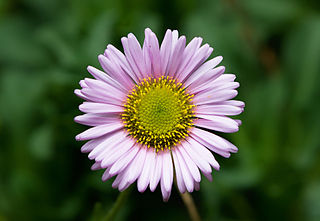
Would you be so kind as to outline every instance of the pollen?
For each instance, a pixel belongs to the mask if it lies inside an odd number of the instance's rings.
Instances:
[[[150,147],[155,148],[158,153],[159,150],[170,149],[179,143],[188,136],[190,128],[194,127],[193,122],[195,118],[194,109],[195,105],[192,104],[192,94],[188,94],[186,89],[183,85],[172,78],[163,76],[159,78],[151,78],[145,79],[135,86],[128,95],[125,105],[124,104],[125,109],[121,116],[125,127],[131,137],[133,137],[137,142]]]

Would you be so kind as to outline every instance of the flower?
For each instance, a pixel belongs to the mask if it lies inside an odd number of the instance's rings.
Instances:
[[[142,48],[134,35],[130,33],[127,37],[121,39],[124,50],[124,54],[113,46],[109,44],[103,55],[99,55],[98,58],[104,72],[89,66],[88,71],[95,79],[86,78],[80,81],[81,90],[76,89],[74,93],[85,100],[78,108],[86,114],[75,117],[75,122],[92,127],[76,136],[76,140],[90,140],[81,147],[81,152],[89,152],[89,159],[96,160],[91,169],[106,169],[101,179],[105,181],[116,175],[112,186],[122,191],[137,180],[137,187],[140,192],[144,192],[148,186],[153,192],[159,183],[164,201],[168,200],[170,196],[174,177],[180,192],[198,190],[200,186],[201,176],[200,172],[211,181],[212,168],[219,170],[219,165],[212,152],[228,158],[231,153],[237,152],[237,147],[212,132],[216,131],[229,133],[236,132],[241,122],[230,118],[225,115],[238,115],[244,110],[244,102],[232,100],[237,94],[238,82],[234,82],[236,76],[232,74],[224,74],[225,67],[217,66],[222,60],[221,55],[207,61],[213,50],[207,43],[201,46],[202,38],[196,36],[187,46],[185,36],[178,36],[178,31],[167,30],[160,48],[156,35],[148,27],[145,31],[145,39]]]

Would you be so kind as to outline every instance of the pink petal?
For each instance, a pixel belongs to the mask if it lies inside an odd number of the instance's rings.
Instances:
[[[205,96],[195,96],[193,100],[193,101],[196,105],[211,104],[215,103],[220,102],[234,98],[239,93],[235,90],[223,90],[212,94],[208,94]]]
[[[205,72],[207,73],[203,74],[201,78],[191,84],[188,88],[188,90],[192,93],[196,93],[206,88],[211,85],[215,85],[215,80],[224,74],[225,68],[224,66],[220,66]]]
[[[121,68],[133,81],[137,83],[139,82],[138,77],[131,68],[126,58],[123,54],[123,53],[113,46],[114,45],[109,44],[107,47],[107,49],[105,51],[105,56],[109,58],[112,62],[117,63]]]
[[[104,72],[100,71],[100,70],[95,68],[91,66],[88,66],[87,69],[90,74],[98,80],[102,81],[119,89],[123,91],[126,91],[126,88],[118,82],[112,78]]]
[[[169,191],[166,190],[165,185],[163,179],[161,179],[161,190],[164,203],[165,201],[166,203],[169,199],[171,194],[171,190]]]
[[[99,162],[95,162],[91,167],[91,170],[98,170],[103,169],[100,164]]]
[[[220,168],[219,164],[218,163],[210,151],[205,147],[201,144],[200,139],[199,141],[191,138],[190,140],[189,138],[189,142],[191,146],[194,150],[195,151],[199,154],[201,158],[208,162],[214,169],[219,170]]]
[[[194,187],[196,191],[199,191],[200,189],[200,183],[195,181],[194,183]]]
[[[181,54],[182,54],[185,47],[186,41],[186,40],[185,36],[181,36],[178,40],[170,56],[170,58],[166,72],[167,75],[173,77],[175,74],[178,68],[182,58]]]
[[[182,81],[192,74],[205,60],[209,57],[213,50],[207,43],[200,48],[189,63],[185,70],[184,70],[183,74],[180,79]]]
[[[103,174],[102,179],[103,183],[104,182],[111,178],[112,176],[113,178],[113,176],[109,174],[110,168],[107,168]]]
[[[182,175],[186,188],[188,191],[189,192],[193,192],[194,188],[194,181],[191,174],[190,173],[188,168],[182,156],[178,150],[175,151],[177,158],[177,162],[179,163]]]
[[[88,78],[85,78],[85,82],[90,88],[102,91],[104,91],[108,93],[117,94],[117,97],[120,97],[120,100],[122,100],[126,97],[126,93],[125,93],[121,90],[116,87],[113,86],[109,84],[105,83],[102,81],[92,79]]]
[[[209,95],[219,92],[217,91],[229,90],[233,90],[239,87],[241,85],[237,82],[227,82],[223,84],[218,84],[206,85],[206,87],[203,87],[198,91],[196,96],[211,96]]]
[[[130,151],[125,154],[117,161],[112,165],[110,170],[110,174],[115,175],[122,172],[131,162],[134,158],[139,150],[139,147],[135,146],[133,147],[132,147]]]
[[[80,80],[79,85],[83,88],[87,88],[88,86],[85,82],[84,80]]]
[[[119,106],[110,104],[99,103],[89,102],[82,102],[84,103],[79,106],[79,110],[86,113],[104,114],[115,113],[119,113],[123,112],[123,108]],[[120,118],[119,121],[120,123]]]
[[[75,89],[74,92],[77,96],[85,100],[90,101],[91,101],[88,97],[83,94],[82,94],[81,90],[77,89]]]
[[[140,176],[145,160],[146,156],[146,147],[140,147],[140,150],[137,154],[135,158],[131,163],[130,166],[131,167],[126,169],[131,172],[128,172],[128,179],[127,177],[128,182],[132,183],[133,182]]]
[[[196,182],[200,182],[201,180],[201,176],[198,168],[194,162],[185,151],[183,147],[183,146],[179,148],[176,149],[180,152],[180,154],[184,160],[186,164],[187,168],[188,168],[191,175]]]
[[[226,100],[228,101],[223,101],[215,104],[219,105],[217,104],[222,105],[230,105],[238,107],[243,108],[245,107],[245,103],[241,101],[235,100]]]
[[[102,68],[115,80],[120,84],[124,86],[126,90],[130,90],[134,84],[133,83],[132,79],[129,76],[125,74],[118,63],[114,62],[113,62],[105,56],[104,55],[100,55],[99,54],[98,59]]]
[[[109,167],[111,166],[125,154],[132,148],[135,142],[129,138],[127,138],[122,142],[118,143],[117,145],[113,147],[116,150],[112,153],[108,154],[108,156],[103,159],[101,163],[101,166],[104,167]]]
[[[196,113],[198,114],[217,115],[236,115],[240,114],[243,110],[244,109],[236,106],[228,105],[213,104],[209,104],[207,105],[200,105],[196,107]]]
[[[176,155],[176,149],[175,147],[172,151],[172,155],[174,160],[174,166],[176,173],[175,172],[176,176],[176,179],[178,188],[181,193],[184,193],[186,191],[186,187],[184,181],[182,173],[179,162]]]
[[[85,114],[77,116],[74,119],[74,121],[80,124],[86,125],[89,126],[96,126],[106,124],[115,123],[113,122],[118,122],[118,119],[115,119],[115,116],[110,115],[109,117],[105,116],[101,116],[94,114]]]
[[[162,158],[163,160],[162,167],[163,165],[162,175],[161,179],[163,180],[164,187],[166,191],[171,191],[173,179],[173,168],[171,156],[169,151],[165,151],[163,154]]]
[[[151,169],[153,169],[152,165],[155,160],[155,155],[156,155],[155,151],[151,148],[150,147],[147,151],[145,162],[140,177],[139,177],[137,185],[139,193],[140,192],[144,192],[146,189],[150,181]]]
[[[141,59],[143,62],[143,56],[140,44],[137,41],[134,36],[130,35],[131,36],[130,39],[125,37],[121,38],[121,40],[124,50],[127,61],[133,71],[138,78],[138,80],[142,80],[144,77],[144,76],[141,69],[140,70]],[[138,61],[138,65],[137,63]]]
[[[81,148],[81,152],[84,153],[91,152],[95,147],[101,143],[107,138],[111,136],[112,136],[112,134],[108,134],[106,135],[96,139],[91,140],[85,143]]]
[[[153,193],[154,192],[159,182],[162,172],[162,157],[163,159],[162,154],[163,156],[162,152],[158,152],[155,157],[155,165],[153,173],[151,174],[150,183],[150,189]]]
[[[113,94],[109,92],[100,90],[97,88],[94,89],[90,88],[85,88],[81,90],[81,93],[87,97],[90,101],[98,103],[110,104],[112,105],[123,106],[125,100],[124,98],[112,96],[114,93]]]
[[[190,84],[191,85],[198,80],[205,74],[210,70],[217,66],[222,60],[222,56],[218,56],[206,62],[199,67],[189,78],[185,79],[185,85],[187,88]]]
[[[145,37],[144,46],[145,56],[148,57],[149,57],[150,62],[152,71],[150,72],[148,71],[149,74],[153,73],[153,76],[158,77],[160,77],[162,73],[161,72],[160,52],[158,40],[155,34],[148,28],[146,29],[145,30]],[[145,63],[147,64],[147,60]]]
[[[113,189],[114,188],[117,188],[119,186],[120,182],[122,182],[124,174],[119,174],[116,178],[112,184]]]
[[[198,166],[200,170],[204,173],[210,174],[212,171],[211,167],[207,161],[202,158],[201,157],[191,146],[189,143],[190,142],[183,142],[182,144],[185,151],[192,159],[194,163]]]
[[[192,59],[196,52],[199,48],[202,42],[202,38],[200,38],[196,37],[195,39],[194,37],[186,47],[184,51],[182,56],[183,58],[180,65],[179,69],[178,69],[176,77],[181,81],[181,77],[183,79],[185,78],[180,76],[182,75],[183,76],[187,75],[183,73],[185,73],[185,70],[188,65]]]
[[[225,139],[212,133],[197,128],[193,128],[192,133],[204,142],[205,142],[206,146],[207,147],[216,153],[217,149],[224,151],[235,152],[239,151],[238,150],[237,147]]]
[[[170,56],[172,49],[172,32],[171,30],[167,30],[160,48],[160,65],[161,63],[160,73],[162,74],[166,73],[166,70],[169,62]]]
[[[212,130],[219,131],[227,133],[231,133],[236,132],[239,130],[239,126],[238,126],[237,122],[232,119],[228,117],[222,116],[207,115],[201,114],[197,114],[196,116],[200,118],[194,121],[196,122],[194,122],[196,126],[206,128]]]
[[[101,125],[88,129],[85,131],[81,133],[76,136],[76,140],[88,140],[100,137],[101,136],[123,128],[123,127],[122,123],[113,123],[111,124]]]
[[[143,78],[147,77],[147,73],[146,66],[144,60],[143,53],[140,44],[136,38],[131,32],[129,35],[128,33],[128,43],[130,52],[133,58],[133,60],[137,66],[137,67],[140,72],[140,74]]]
[[[96,159],[100,154],[105,152],[109,150],[109,149],[113,147],[112,145],[121,140],[125,139],[126,135],[123,131],[119,130],[121,131],[114,132],[104,136],[104,140],[92,150],[88,156],[89,159]]]

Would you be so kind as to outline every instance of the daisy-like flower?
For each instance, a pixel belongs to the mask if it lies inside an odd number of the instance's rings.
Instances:
[[[167,30],[160,47],[156,36],[148,27],[145,31],[145,38],[142,48],[134,35],[130,33],[127,37],[121,39],[124,50],[124,54],[113,46],[109,44],[104,54],[97,56],[104,72],[89,66],[88,71],[95,79],[86,78],[80,81],[81,90],[76,89],[74,93],[85,100],[78,108],[86,114],[75,117],[75,122],[92,127],[76,136],[78,141],[89,140],[82,146],[81,151],[89,153],[89,159],[96,160],[91,169],[106,169],[101,179],[105,181],[116,175],[112,186],[122,191],[136,181],[139,192],[144,192],[149,185],[150,190],[154,191],[159,183],[164,201],[168,200],[170,196],[174,177],[180,192],[198,190],[201,179],[201,173],[211,181],[212,168],[219,171],[219,165],[212,152],[228,158],[231,153],[237,152],[237,147],[226,140],[214,134],[213,131],[232,133],[237,131],[241,122],[230,118],[225,115],[238,115],[243,111],[244,103],[240,101],[232,100],[237,94],[238,82],[234,82],[236,76],[232,74],[224,74],[225,67],[217,66],[222,60],[221,55],[206,62],[213,50],[207,43],[202,46],[202,38],[196,36],[187,46],[185,36],[178,36],[178,31]]]

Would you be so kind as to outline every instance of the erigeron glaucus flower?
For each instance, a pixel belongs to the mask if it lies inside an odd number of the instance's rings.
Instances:
[[[211,181],[212,168],[219,171],[219,166],[212,152],[228,158],[231,153],[237,152],[237,147],[224,139],[214,134],[214,131],[230,133],[238,131],[240,121],[229,118],[225,115],[238,115],[243,111],[244,103],[240,101],[232,100],[237,94],[236,88],[240,85],[235,81],[235,74],[224,74],[225,68],[218,65],[223,58],[219,56],[207,61],[213,50],[207,43],[202,46],[202,38],[196,36],[187,46],[185,36],[179,36],[177,31],[167,30],[160,48],[156,35],[148,27],[145,31],[145,38],[142,49],[134,34],[121,38],[124,50],[124,54],[113,46],[109,44],[104,54],[97,56],[104,72],[89,66],[88,71],[95,79],[86,78],[80,81],[81,89],[74,92],[86,101],[78,107],[85,114],[76,117],[75,121],[81,124],[93,127],[76,136],[76,140],[89,140],[81,147],[81,152],[89,152],[89,159],[96,160],[91,169],[106,169],[101,179],[105,181],[116,175],[112,186],[122,191],[137,180],[137,187],[140,192],[144,192],[149,185],[150,190],[154,191],[159,183],[164,201],[168,200],[170,196],[174,177],[180,192],[198,190],[201,179],[200,172]]]

